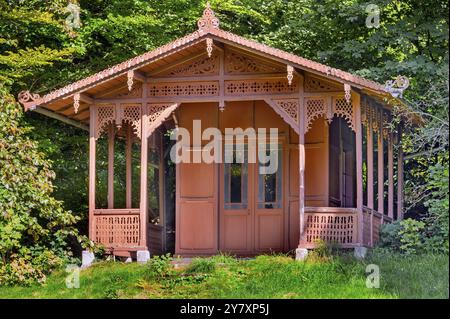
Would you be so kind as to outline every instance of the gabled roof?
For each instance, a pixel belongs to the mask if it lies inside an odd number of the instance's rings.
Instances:
[[[299,69],[323,76],[329,79],[342,83],[348,84],[354,87],[373,94],[378,97],[392,99],[392,97],[383,85],[356,75],[310,60],[295,55],[245,38],[219,28],[219,22],[214,13],[208,5],[204,11],[202,16],[198,21],[198,30],[185,36],[160,47],[99,72],[86,78],[63,87],[41,97],[41,96],[26,91],[19,94],[19,101],[24,106],[25,110],[33,109],[39,106],[44,107],[56,101],[63,99],[67,99],[77,93],[81,93],[100,84],[107,82],[124,75],[129,71],[136,71],[140,68],[199,43],[208,38],[260,54],[268,58],[273,59]]]

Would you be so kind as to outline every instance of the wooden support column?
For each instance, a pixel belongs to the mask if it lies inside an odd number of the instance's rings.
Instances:
[[[305,132],[305,115],[306,111],[304,107],[303,80],[303,76],[300,76],[300,84],[299,86],[300,90],[298,107],[299,123],[299,224],[300,222],[299,229],[299,247],[304,240],[305,222]]]
[[[398,152],[398,167],[397,174],[398,172],[397,183],[397,219],[402,220],[403,218],[403,192],[404,182],[403,163],[404,159],[403,150],[401,142],[402,132],[401,127],[399,127],[398,134],[399,134],[398,141],[399,145]]]
[[[352,90],[352,100],[353,108],[355,116],[355,120],[356,134],[355,133],[356,141],[356,194],[357,192],[356,201],[356,205],[358,217],[358,226],[357,237],[358,245],[361,246],[363,245],[363,185],[362,162],[362,131],[361,114],[360,95]]]
[[[126,129],[126,208],[132,208],[132,150],[133,136],[132,129],[130,124],[127,124]]]
[[[367,145],[366,143],[367,149],[367,206],[370,211],[370,235],[369,246],[372,247],[374,242],[373,233],[373,221],[374,199],[374,175],[373,152],[373,134],[372,125],[371,121],[367,121],[367,135],[366,133],[367,141]]]
[[[392,133],[389,134],[388,143],[388,217],[393,218],[394,206],[394,172],[393,167],[394,163],[393,158],[393,138]]]
[[[115,133],[115,129],[114,124],[110,124],[108,128],[108,183],[107,181],[108,189],[107,201],[108,203],[108,209],[113,209],[114,207],[114,147]]]
[[[384,141],[383,137],[382,128],[380,124],[379,127],[380,125],[377,136],[378,158],[378,212],[384,216],[384,144],[383,146]],[[381,123],[383,123],[383,119],[381,117]]]
[[[147,249],[147,232],[148,228],[147,215],[147,182],[148,160],[148,138],[147,134],[149,123],[148,109],[148,105],[144,104],[142,108],[141,135],[141,158],[140,187],[140,242],[140,247]],[[143,97],[145,100],[147,93],[146,88],[143,92]],[[145,88],[147,85],[147,81],[144,84]]]
[[[374,209],[374,190],[373,188],[374,184],[374,180],[373,147],[373,135],[372,126],[370,122],[368,122],[367,127],[367,163],[367,204],[368,208],[373,209]]]
[[[89,206],[89,239],[94,241],[95,237],[94,230],[95,229],[94,220],[95,201],[96,183],[96,139],[95,135],[96,125],[96,117],[95,106],[91,105],[89,109],[90,114],[89,137]]]

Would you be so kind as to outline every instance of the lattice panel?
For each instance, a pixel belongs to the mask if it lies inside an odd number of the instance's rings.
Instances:
[[[307,244],[314,244],[318,240],[322,240],[328,243],[347,244],[352,244],[356,243],[356,216],[349,214],[309,213],[305,214],[306,219],[305,232],[305,240]]]
[[[356,131],[356,126],[353,109],[352,102],[348,103],[346,102],[345,98],[335,98],[333,104],[333,112],[336,116],[344,118],[349,126],[353,131]]]
[[[219,75],[219,55],[213,53],[211,57],[206,56],[202,56],[191,61],[186,62],[176,67],[166,71],[156,74],[159,76],[176,76],[183,77],[181,76],[210,75]]]
[[[219,82],[187,82],[185,83],[154,83],[149,85],[149,95],[153,97],[182,96],[184,97],[189,96],[218,96],[219,92]]]
[[[317,99],[307,99],[305,104],[306,110],[306,112],[305,117],[306,115],[305,124],[305,133],[309,131],[311,128],[314,121],[322,116],[327,117],[328,113],[327,107],[324,99],[319,98]]]
[[[270,79],[256,79],[254,80],[237,80],[225,81],[225,93],[228,95],[255,94],[268,94],[289,93],[293,93],[298,91],[298,85],[294,81],[290,86],[286,80]]]
[[[128,104],[124,105],[121,105],[122,117],[120,122],[124,121],[127,122],[132,125],[134,134],[138,137],[140,138],[141,134],[141,119],[142,115],[141,104]]]
[[[99,106],[96,108],[97,116],[97,120],[96,135],[95,133],[96,138],[99,138],[108,125],[114,122],[116,117],[115,105],[101,105],[103,106]]]
[[[95,237],[95,241],[102,244],[108,248],[113,248],[118,247],[122,248],[129,247],[138,247],[140,238],[140,224],[139,215],[116,215],[112,216],[94,216]]]
[[[269,73],[279,73],[286,72],[282,69],[278,67],[254,58],[250,57],[228,50],[227,51],[225,57],[225,73],[230,74],[246,74]]]

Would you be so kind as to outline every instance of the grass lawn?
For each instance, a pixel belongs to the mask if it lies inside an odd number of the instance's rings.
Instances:
[[[416,256],[408,257],[397,255],[378,253],[372,253],[365,261],[358,261],[349,255],[344,255],[325,258],[312,258],[305,262],[297,262],[290,257],[281,255],[262,256],[249,260],[237,260],[231,257],[220,255],[209,258],[195,259],[190,266],[174,269],[165,259],[157,258],[144,265],[134,263],[128,264],[117,262],[101,262],[80,272],[80,289],[67,289],[65,283],[66,272],[58,271],[52,274],[44,286],[18,287],[0,287],[0,298],[449,298],[449,261],[446,255]],[[367,264],[375,264],[380,267],[380,288],[366,288],[366,268]]]

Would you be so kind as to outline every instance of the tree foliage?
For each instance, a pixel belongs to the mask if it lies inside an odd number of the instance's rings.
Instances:
[[[68,246],[69,237],[77,238],[78,234],[74,226],[78,219],[71,212],[64,209],[61,202],[52,197],[53,188],[52,181],[55,175],[50,167],[51,163],[39,149],[37,143],[29,137],[30,127],[24,124],[22,119],[23,113],[11,95],[7,93],[4,87],[0,85],[0,233],[0,284],[14,282],[27,283],[31,280],[37,279],[41,281],[45,280],[45,274],[53,268],[68,260],[73,256]]]

